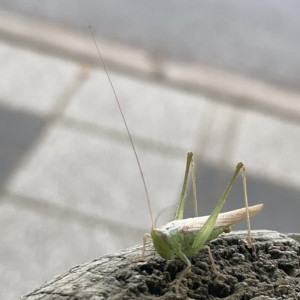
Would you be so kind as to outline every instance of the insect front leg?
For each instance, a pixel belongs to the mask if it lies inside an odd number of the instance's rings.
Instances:
[[[143,240],[143,246],[141,258],[140,257],[139,261],[143,261],[145,257],[146,245],[147,238],[151,239],[151,234],[147,233],[145,235],[144,233]]]

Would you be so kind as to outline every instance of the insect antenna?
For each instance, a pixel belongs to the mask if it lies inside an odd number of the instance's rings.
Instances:
[[[122,110],[121,105],[116,92],[114,86],[107,70],[106,65],[100,51],[93,33],[91,26],[89,26],[90,31],[99,56],[101,60],[103,67],[109,81],[111,87],[113,91],[114,95],[116,101],[121,115],[126,128],[127,133],[135,156],[143,183],[144,189],[146,196],[151,219],[152,229],[154,228],[153,216],[151,207],[150,200],[144,176],[138,156],[136,149],[133,142],[132,137],[130,132],[124,115]]]
[[[173,205],[170,205],[161,210],[156,217],[154,223],[154,228],[158,227],[157,226],[157,222],[160,216],[164,213],[171,208],[176,207],[176,204],[171,204]]]

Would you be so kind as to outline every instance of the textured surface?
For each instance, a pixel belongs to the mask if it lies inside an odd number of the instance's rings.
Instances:
[[[245,232],[233,232],[216,239],[210,243],[215,262],[222,275],[217,275],[213,273],[207,253],[203,251],[191,258],[192,268],[181,284],[178,299],[216,299],[230,297],[230,299],[249,299],[260,296],[291,298],[296,299],[300,297],[300,245],[297,241],[277,232],[267,231],[255,231],[253,234],[254,252],[247,249],[245,240],[246,236]],[[141,247],[130,248],[101,258],[86,264],[74,267],[67,273],[54,279],[40,288],[21,298],[23,300],[38,300],[91,299],[174,299],[174,294],[176,279],[185,266],[183,262],[177,258],[166,261],[154,255],[153,247],[148,246],[148,253],[145,262],[133,262],[141,253]]]

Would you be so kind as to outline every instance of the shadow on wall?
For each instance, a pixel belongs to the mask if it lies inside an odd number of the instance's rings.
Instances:
[[[19,164],[26,153],[30,150],[32,146],[42,133],[46,125],[46,121],[36,115],[22,111],[10,109],[0,105],[0,139],[1,143],[0,150],[0,189],[4,188],[5,184]]]

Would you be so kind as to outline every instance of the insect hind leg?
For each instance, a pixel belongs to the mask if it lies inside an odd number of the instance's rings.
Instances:
[[[243,187],[244,193],[244,198],[246,213],[247,231],[248,231],[247,236],[247,243],[249,248],[253,248],[254,250],[254,247],[252,243],[251,234],[251,229],[250,218],[248,202],[247,188],[246,181],[246,170],[244,162],[243,164],[241,168],[242,172]]]
[[[185,172],[183,184],[181,193],[179,203],[176,210],[175,217],[174,219],[177,220],[183,219],[184,211],[184,205],[186,193],[187,183],[190,166],[192,162],[193,153],[192,152],[188,152],[187,155],[186,167]]]
[[[196,190],[196,182],[195,169],[195,165],[193,159],[193,157],[191,161],[192,177],[192,183],[193,193],[194,207],[194,211],[195,217],[198,217],[197,199]]]

